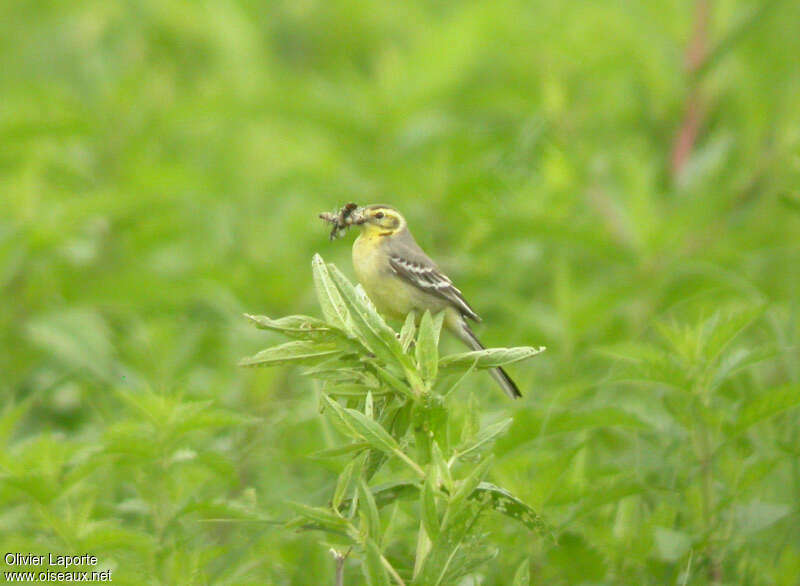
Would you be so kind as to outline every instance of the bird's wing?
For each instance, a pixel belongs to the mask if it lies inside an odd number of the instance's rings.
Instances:
[[[480,318],[464,298],[460,290],[454,286],[451,280],[439,270],[436,266],[420,249],[418,253],[413,255],[413,259],[406,255],[390,254],[388,262],[395,273],[409,283],[425,292],[442,298],[449,302],[463,315],[480,322]]]

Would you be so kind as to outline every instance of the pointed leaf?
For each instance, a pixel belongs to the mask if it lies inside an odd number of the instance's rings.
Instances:
[[[434,489],[435,480],[432,468],[426,476],[423,486],[420,503],[422,522],[426,532],[431,540],[435,540],[438,535],[440,523],[438,515],[435,497],[435,487]]]
[[[240,366],[274,366],[292,363],[305,364],[318,362],[343,353],[335,344],[306,341],[293,341],[265,349],[253,356],[242,359],[239,363]]]
[[[736,506],[735,511],[735,517],[740,530],[746,535],[749,535],[763,530],[784,518],[792,513],[792,506],[787,504],[772,503],[766,502],[757,499],[747,503],[743,503]]]
[[[316,318],[300,315],[287,316],[279,319],[274,319],[261,315],[244,314],[257,328],[267,330],[275,331],[293,338],[303,339],[324,340],[328,341],[345,336],[343,332]]]
[[[369,419],[363,414],[354,410],[344,408],[335,401],[326,397],[328,404],[341,416],[342,420],[373,448],[388,453],[392,453],[399,449],[399,446],[394,438],[374,420]]]
[[[712,361],[722,354],[725,349],[764,311],[762,305],[741,309],[737,309],[717,313],[704,323],[702,327],[705,344],[704,350],[708,360]]]
[[[544,519],[531,507],[508,491],[488,482],[481,482],[476,488],[470,498],[475,499],[487,505],[495,511],[519,522],[538,534],[553,539],[552,529]]]
[[[448,464],[443,454],[436,441],[433,441],[431,446],[432,462],[437,468],[440,480],[443,482],[446,488],[451,494],[454,489],[454,484],[449,465]]]
[[[659,559],[666,562],[675,562],[683,557],[690,550],[692,543],[691,537],[683,532],[670,529],[669,528],[656,526],[654,530],[654,538],[655,546]]]
[[[533,347],[493,348],[449,355],[440,359],[439,364],[439,368],[443,369],[458,368],[467,368],[476,362],[476,368],[483,369],[491,368],[504,365],[533,357],[546,349],[543,345],[537,348]]]
[[[368,586],[391,586],[384,566],[381,552],[376,543],[371,539],[367,539],[365,543],[365,562],[362,566]]]
[[[393,390],[409,398],[414,398],[415,394],[409,386],[399,378],[394,375],[387,370],[376,364],[372,364],[379,378]]]
[[[416,312],[413,310],[407,314],[405,321],[400,333],[400,342],[403,352],[407,352],[411,344],[414,340],[416,331]]]
[[[297,514],[306,519],[325,528],[333,531],[347,534],[350,529],[350,523],[345,519],[336,514],[331,510],[319,507],[313,507],[300,503],[292,502],[288,502],[287,505],[294,510]]]
[[[365,400],[365,405],[364,412],[367,418],[374,419],[374,403],[372,393],[371,391],[367,393]]]
[[[507,490],[487,482],[480,482],[468,499],[478,502],[494,511],[521,523],[530,530],[544,537],[553,538],[553,530],[544,518],[531,507]],[[417,482],[399,481],[376,486],[370,490],[378,508],[389,505],[399,500],[422,499],[421,492],[424,488]],[[342,504],[343,509],[350,505],[350,499],[345,499]]]
[[[377,505],[372,493],[362,478],[358,482],[359,498],[359,502],[360,510],[365,519],[368,529],[368,535],[370,539],[376,543],[380,543],[381,535],[381,523]]]
[[[491,442],[498,436],[506,432],[514,419],[508,418],[488,426],[479,432],[473,440],[457,450],[458,457],[461,457],[471,452],[479,449],[486,444]]]
[[[400,500],[414,499],[419,498],[420,487],[418,483],[407,481],[397,481],[376,486],[371,489],[372,494],[377,506],[381,508]],[[347,508],[350,504],[350,499],[345,499],[341,505]]]
[[[789,385],[763,393],[748,403],[741,409],[733,429],[735,435],[743,433],[753,426],[777,415],[800,404],[800,385]]]
[[[526,558],[520,565],[515,573],[515,574],[512,586],[530,586],[530,561]]]
[[[350,315],[339,291],[331,279],[327,266],[322,258],[319,254],[315,254],[312,260],[312,270],[315,287],[319,304],[326,320],[335,326],[347,332],[352,333],[352,329]]]
[[[432,547],[425,559],[419,572],[415,579],[414,584],[420,586],[437,586],[447,583],[446,577],[451,570],[451,566],[464,540],[474,526],[481,512],[480,508],[473,511],[470,507],[461,507],[459,511],[452,515],[449,520],[444,522],[436,539],[433,543]]]
[[[334,427],[342,434],[355,439],[359,444],[362,440],[368,446],[372,445],[364,440],[366,439],[350,425],[349,419],[345,414],[345,409],[335,400],[326,394],[322,394],[322,403],[326,406],[331,417],[331,421]]]
[[[335,401],[326,395],[322,395],[324,399],[339,419],[361,439],[365,440],[372,448],[398,457],[415,470],[419,476],[424,476],[424,472],[404,453],[400,449],[395,439],[377,422],[367,418],[364,414],[354,410],[344,408]]]
[[[489,456],[477,465],[470,473],[467,477],[458,483],[455,491],[449,500],[447,513],[443,525],[447,525],[448,518],[458,514],[466,501],[472,494],[488,473],[490,467],[493,461],[493,457]]]
[[[355,452],[361,451],[369,447],[368,443],[361,441],[336,447],[317,451],[312,453],[307,457],[314,459],[325,459],[337,457]]]
[[[444,312],[439,312],[435,318],[432,317],[429,311],[425,311],[420,322],[419,331],[415,351],[416,362],[422,374],[424,380],[430,384],[435,380],[438,373],[438,345]]]
[[[343,499],[349,489],[355,470],[361,459],[352,459],[345,467],[341,474],[339,475],[332,499],[331,505],[334,510],[339,510]]]
[[[407,359],[394,332],[377,312],[372,303],[360,287],[356,288],[350,282],[334,265],[328,265],[329,272],[350,312],[355,327],[374,353],[379,356],[387,363],[392,363],[394,359]]]
[[[371,389],[362,385],[356,384],[336,384],[330,385],[326,384],[323,388],[324,392],[332,396],[345,397],[352,397],[366,399],[367,395],[371,395],[384,396],[390,392],[386,390],[381,390]]]

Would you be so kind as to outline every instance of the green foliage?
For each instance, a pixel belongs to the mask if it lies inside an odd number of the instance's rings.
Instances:
[[[462,584],[506,585],[526,566],[531,584],[740,584],[794,586],[800,582],[800,353],[800,69],[800,3],[787,1],[659,2],[500,0],[489,3],[206,0],[25,2],[0,2],[0,551],[92,553],[113,570],[116,584],[329,584],[341,563],[349,585],[392,578],[387,563],[410,582],[418,552],[433,549],[420,535],[425,480],[397,455],[379,450],[336,421],[321,394],[381,425],[429,478],[440,526],[448,498],[485,456],[494,458],[469,507],[480,508],[483,487],[523,522],[527,506],[549,520],[545,529],[484,510],[448,565],[467,572]],[[348,203],[386,202],[403,211],[418,242],[455,282],[483,319],[476,333],[490,347],[548,346],[536,359],[507,366],[525,397],[509,403],[474,359],[417,368],[417,322],[389,323],[401,335],[397,344],[348,308],[345,295],[320,307],[308,261],[319,250],[351,279],[349,238],[331,243],[316,214]],[[296,513],[287,501],[339,512],[351,522],[341,533],[285,529]],[[366,481],[378,509],[383,540],[349,550],[352,535],[362,535],[358,480]],[[263,357],[291,362],[277,368],[237,368],[240,358],[286,342],[294,344]],[[338,349],[293,368],[298,343]],[[440,359],[466,350],[443,332]],[[673,159],[687,129],[691,143],[680,166]],[[369,364],[361,363],[362,342],[376,345]],[[241,320],[244,311],[288,318],[269,319]],[[425,523],[436,533],[429,491]],[[324,287],[339,292],[337,274],[329,273]]]
[[[326,265],[317,254],[311,262],[320,305],[336,324],[315,322],[314,327],[300,327],[313,320],[300,316],[275,320],[260,316],[247,316],[257,327],[282,331],[301,340],[271,347],[240,363],[246,366],[290,363],[305,364],[311,359],[321,362],[335,353],[349,362],[309,373],[324,382],[327,392],[321,396],[332,427],[351,442],[333,455],[351,455],[338,477],[328,509],[291,503],[300,518],[290,521],[287,526],[312,528],[347,538],[347,545],[361,552],[363,573],[369,584],[387,584],[386,569],[397,583],[411,582],[422,585],[451,583],[477,568],[475,556],[456,556],[465,541],[472,539],[471,548],[476,546],[479,516],[485,509],[494,510],[537,530],[546,527],[537,513],[506,490],[483,482],[492,463],[492,456],[484,457],[462,480],[454,481],[451,468],[458,458],[477,451],[509,427],[507,420],[475,432],[472,445],[443,454],[437,442],[463,434],[458,424],[449,418],[447,406],[435,392],[439,362],[470,372],[473,364],[500,359],[496,348],[471,353],[472,361],[460,361],[447,356],[440,359],[438,350],[443,314],[432,317],[429,311],[422,315],[416,337],[409,334],[413,321],[406,321],[404,332],[397,335],[375,311],[366,295],[360,294],[333,265]],[[419,494],[419,513],[408,516],[419,519],[419,537],[414,559],[395,560],[396,569],[384,556],[390,544],[384,533],[379,509],[396,503],[408,494]],[[411,480],[398,480],[392,466],[394,458],[411,471]],[[332,397],[342,383],[348,387],[348,408]],[[320,339],[319,332],[341,328],[339,343]],[[398,413],[412,412],[412,426],[395,426]],[[377,473],[395,480],[390,486],[369,483]],[[393,383],[380,382],[379,372],[398,372]],[[517,349],[506,349],[518,361],[523,354]],[[301,351],[286,350],[297,343],[303,345]],[[409,343],[400,342],[404,336],[413,338]],[[350,451],[352,445],[359,445],[359,451]],[[431,462],[431,446],[436,454]],[[523,355],[529,358],[539,351]]]

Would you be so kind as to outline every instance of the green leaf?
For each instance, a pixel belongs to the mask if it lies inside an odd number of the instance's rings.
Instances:
[[[413,584],[420,586],[437,586],[446,583],[446,577],[449,572],[457,572],[459,563],[453,564],[456,554],[461,547],[466,537],[473,528],[481,512],[481,509],[473,510],[469,507],[462,507],[457,511],[453,512],[448,519],[449,508],[439,533],[423,563]]]
[[[380,508],[401,500],[415,499],[419,497],[420,486],[415,482],[405,481],[398,481],[380,485],[372,488],[371,491],[376,504]],[[342,502],[342,507],[346,507],[350,505],[350,498]]]
[[[335,344],[306,341],[293,341],[265,349],[253,356],[242,359],[239,363],[240,366],[273,366],[291,363],[307,364],[321,361],[343,353]]]
[[[454,489],[454,483],[449,466],[437,442],[434,440],[431,447],[432,462],[437,468],[439,477],[444,484],[448,492],[452,493]]]
[[[475,489],[469,498],[494,511],[521,523],[527,528],[544,537],[553,538],[553,530],[543,517],[537,513],[534,509],[508,491],[488,482],[481,482]],[[422,498],[421,491],[425,489],[419,483],[407,481],[398,481],[377,486],[372,489],[372,494],[379,509],[400,500]],[[343,507],[349,506],[350,500],[343,500]]]
[[[519,566],[515,574],[513,581],[512,586],[529,586],[530,582],[530,561],[526,558]]]
[[[461,436],[461,446],[466,447],[470,445],[481,431],[481,426],[480,422],[481,416],[481,407],[478,403],[475,394],[471,392],[468,396],[464,421],[462,425]]]
[[[542,516],[531,507],[507,490],[487,482],[481,482],[476,488],[470,498],[478,500],[495,511],[519,522],[538,534],[553,539],[553,533],[552,529]]]
[[[0,447],[5,445],[16,427],[31,407],[32,403],[30,396],[18,404],[14,404],[13,400],[8,400],[4,406],[2,414],[0,414]]]
[[[253,425],[263,421],[257,418],[219,408],[212,408],[208,402],[186,402],[179,406],[168,421],[170,425],[170,433],[176,437],[192,431],[237,426]]]
[[[377,375],[388,387],[406,397],[411,398],[415,398],[415,394],[410,387],[399,378],[394,375],[387,370],[377,364],[373,364],[372,367],[374,368]]]
[[[474,363],[476,363],[476,368],[483,369],[491,368],[508,364],[530,358],[542,352],[546,349],[543,345],[537,348],[533,347],[495,348],[467,352],[449,355],[441,358],[439,362],[439,368],[443,369],[458,368],[468,368]]]
[[[416,312],[412,310],[407,315],[400,333],[400,342],[403,352],[407,353],[409,348],[415,337],[416,327]]]
[[[488,426],[481,430],[474,439],[464,445],[456,450],[457,454],[459,458],[471,452],[479,449],[486,444],[492,441],[501,434],[505,433],[513,421],[513,418],[508,418]]]
[[[319,304],[326,320],[335,326],[347,332],[352,333],[352,324],[350,316],[341,294],[331,279],[327,266],[319,254],[315,254],[312,260],[312,269],[314,282]]]
[[[97,311],[90,309],[73,309],[63,311],[53,312],[31,318],[26,322],[25,333],[29,340],[55,361],[60,363],[70,371],[83,370],[105,381],[118,381],[114,376],[115,364],[111,330],[102,315]]]
[[[611,428],[615,427],[639,430],[644,430],[648,428],[647,424],[634,415],[617,408],[608,407],[581,411],[573,410],[550,413],[537,411],[532,409],[523,409],[518,411],[507,436],[511,443],[519,443],[536,440],[549,435],[574,432],[599,428]]]
[[[617,502],[626,497],[645,492],[645,488],[640,482],[624,477],[611,476],[597,481],[590,485],[588,489],[577,494],[569,494],[553,496],[549,499],[549,503],[556,505],[571,503],[578,503],[568,516],[562,520],[560,527],[572,527],[576,520],[604,505]]]
[[[440,524],[435,497],[435,476],[432,469],[430,469],[424,481],[420,502],[422,522],[426,532],[432,541],[438,536]]]
[[[792,506],[785,504],[772,503],[755,500],[745,504],[738,505],[735,510],[735,515],[737,524],[744,535],[750,535],[756,533],[765,529],[789,515],[792,511]]]
[[[609,572],[607,558],[594,545],[590,545],[584,537],[579,534],[566,532],[559,536],[558,547],[549,547],[542,558],[544,563],[551,567],[559,567],[559,577],[563,584],[573,585],[602,584]],[[639,583],[635,579],[633,583]]]
[[[358,352],[363,352],[363,347],[359,345],[359,349],[355,353],[351,353],[335,356],[308,368],[303,371],[303,375],[332,382],[357,383],[373,387],[377,386],[378,382],[377,378],[363,369],[364,363],[358,356]]]
[[[598,353],[617,360],[623,367],[623,374],[619,376],[618,380],[628,382],[639,382],[653,385],[657,384],[664,385],[677,390],[688,392],[691,388],[691,381],[688,374],[686,365],[677,354],[671,353],[651,344],[639,343],[625,343],[599,349]]]
[[[328,341],[345,337],[344,332],[332,327],[324,321],[309,316],[297,315],[288,316],[278,319],[274,319],[261,315],[243,314],[246,318],[252,321],[257,328],[267,330],[276,331],[289,337],[307,340],[323,340]]]
[[[403,363],[408,363],[408,358],[403,351],[394,331],[390,328],[378,313],[361,287],[356,288],[350,282],[334,265],[328,265],[329,272],[349,309],[356,328],[371,350],[389,365],[398,359]]]
[[[193,501],[187,504],[177,513],[175,519],[191,514],[196,515],[197,519],[204,522],[229,523],[244,522],[271,525],[284,525],[285,523],[271,518],[251,505],[238,501],[220,500],[210,501]]]
[[[461,386],[461,385],[472,373],[477,367],[478,360],[473,360],[469,367],[461,373],[458,377],[449,387],[446,391],[442,392],[442,397],[447,397],[454,391]]]
[[[364,437],[353,428],[349,421],[349,419],[345,414],[345,408],[341,406],[338,402],[326,394],[321,395],[323,406],[327,406],[327,412],[329,413],[331,422],[335,429],[344,435],[356,440],[358,442],[363,442],[368,446],[372,445],[365,441]]]
[[[367,525],[368,530],[367,535],[376,543],[380,543],[382,533],[381,528],[381,523],[377,505],[375,500],[371,491],[363,479],[360,479],[358,485],[360,510],[364,517]]]
[[[320,450],[312,453],[307,457],[314,459],[326,459],[333,458],[352,453],[368,449],[369,445],[368,443],[361,441],[332,448]]]
[[[740,371],[754,365],[774,357],[779,354],[776,348],[762,348],[756,350],[745,348],[739,348],[725,353],[719,361],[717,367],[712,370],[709,376],[709,390],[716,390],[722,383]]]
[[[456,489],[450,498],[448,504],[448,508],[442,525],[446,526],[449,518],[451,518],[458,513],[465,503],[488,473],[490,467],[493,462],[493,457],[490,455],[482,461],[471,471],[469,475],[457,484]]]
[[[432,317],[429,311],[425,311],[420,322],[415,352],[416,361],[424,380],[428,382],[429,388],[435,380],[438,373],[438,346],[442,323],[444,316],[444,312],[439,312],[435,318]]]
[[[365,562],[362,566],[368,586],[391,586],[383,562],[380,550],[375,542],[371,539],[366,539],[365,544]]]
[[[738,308],[716,313],[702,324],[701,329],[704,341],[704,352],[708,361],[715,361],[723,352],[752,322],[760,316],[763,311],[763,305],[758,305],[745,308]]]
[[[656,527],[654,533],[655,548],[658,554],[659,559],[666,562],[675,562],[680,559],[689,552],[692,542],[690,536],[683,532],[663,527]]]
[[[415,470],[420,476],[424,476],[424,472],[402,451],[394,438],[377,422],[368,418],[364,414],[354,410],[344,408],[337,402],[326,395],[322,395],[325,401],[343,424],[352,431],[355,436],[367,442],[372,448],[398,457]]]
[[[340,475],[339,475],[332,499],[331,505],[334,510],[339,510],[343,499],[349,488],[356,468],[360,463],[360,459],[356,458],[348,463]]]
[[[352,534],[352,526],[347,520],[328,509],[310,506],[300,503],[292,502],[288,502],[287,505],[303,518],[333,532],[347,534]]]
[[[800,404],[800,385],[792,384],[763,393],[743,407],[740,411],[733,429],[734,436],[743,433],[753,426],[777,415]]]
[[[375,421],[368,418],[360,412],[342,407],[339,403],[335,401],[326,395],[323,396],[327,403],[347,426],[351,428],[357,435],[363,439],[373,448],[390,454],[400,449],[399,446],[392,436]]]
[[[370,419],[374,419],[374,402],[373,397],[371,391],[367,393],[365,399],[365,403],[364,412],[366,417]]]
[[[385,396],[390,392],[384,389],[374,389],[358,384],[324,384],[323,391],[327,394],[340,397],[352,397],[364,399],[369,395]]]

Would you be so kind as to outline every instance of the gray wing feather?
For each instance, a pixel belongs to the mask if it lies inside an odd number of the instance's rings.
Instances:
[[[425,292],[442,298],[449,302],[463,315],[479,322],[480,318],[464,298],[460,290],[454,286],[452,282],[421,249],[414,240],[410,233],[406,231],[396,239],[394,244],[389,251],[389,264],[394,272],[411,284]]]

